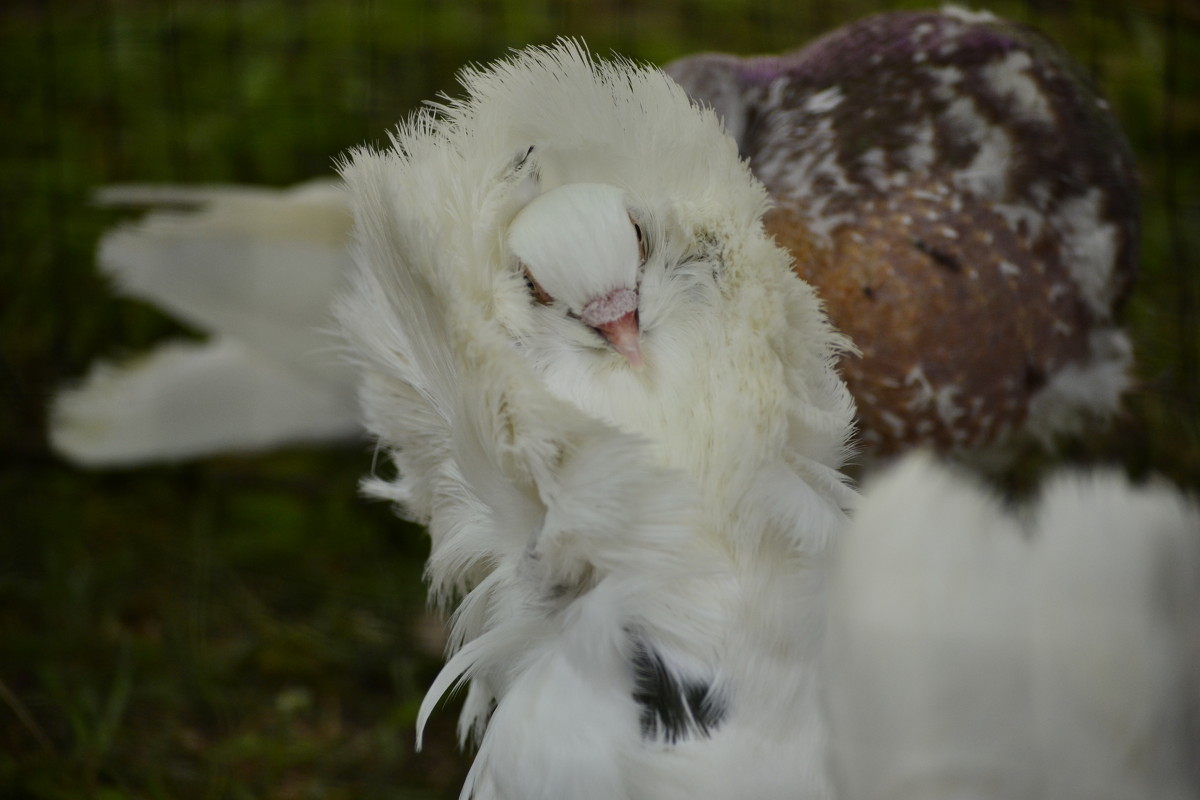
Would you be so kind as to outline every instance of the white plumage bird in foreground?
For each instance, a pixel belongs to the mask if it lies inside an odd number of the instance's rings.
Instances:
[[[574,45],[562,44],[462,75],[469,99],[420,115],[397,132],[391,151],[357,151],[343,170],[355,219],[357,271],[339,313],[363,370],[363,399],[369,427],[389,448],[400,478],[367,484],[429,526],[432,542],[428,573],[436,596],[463,598],[455,611],[451,658],[422,708],[422,723],[444,691],[462,680],[471,685],[461,729],[477,734],[480,747],[463,796],[477,798],[827,796],[816,674],[826,548],[854,495],[838,474],[854,409],[832,366],[842,342],[829,327],[811,290],[790,272],[789,259],[760,225],[767,198],[711,112],[699,109],[662,73],[621,62],[595,63]]]
[[[399,477],[366,484],[430,528],[429,576],[435,595],[455,608],[450,658],[421,708],[420,725],[453,685],[470,685],[459,731],[479,743],[463,798],[598,798],[1185,797],[1195,592],[1199,514],[1167,489],[1140,493],[1115,480],[1051,488],[1027,540],[994,502],[918,459],[870,495],[847,534],[844,513],[857,499],[839,475],[853,406],[832,367],[845,343],[831,330],[817,301],[761,225],[767,197],[715,120],[658,71],[593,60],[570,43],[463,73],[468,98],[421,114],[397,131],[391,150],[355,152],[343,169],[355,222],[356,271],[339,313],[361,368],[367,425],[391,453]]]

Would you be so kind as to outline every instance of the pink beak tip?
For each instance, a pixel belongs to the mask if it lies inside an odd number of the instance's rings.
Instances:
[[[636,369],[642,368],[644,364],[640,348],[639,333],[636,311],[631,311],[612,321],[600,325],[594,326],[616,351],[626,358],[630,365]]]

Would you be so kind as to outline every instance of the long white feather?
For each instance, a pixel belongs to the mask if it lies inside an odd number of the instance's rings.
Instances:
[[[79,386],[60,391],[51,407],[50,442],[56,451],[85,466],[117,466],[182,460],[220,452],[249,452],[297,442],[337,440],[354,437],[360,430],[353,392],[338,384],[331,385],[303,370],[246,347],[235,340],[218,338],[206,343],[169,342],[136,359],[118,365],[97,363]]]
[[[242,187],[185,189],[177,186],[153,192],[130,187],[112,187],[99,198],[110,203],[163,199],[181,205],[190,198],[197,207],[182,211],[158,210],[137,221],[117,227],[103,236],[97,252],[100,267],[115,283],[119,291],[153,303],[202,330],[237,338],[248,346],[320,374],[346,381],[344,367],[332,352],[330,304],[348,269],[346,246],[350,223],[340,186],[326,180],[279,191]]]

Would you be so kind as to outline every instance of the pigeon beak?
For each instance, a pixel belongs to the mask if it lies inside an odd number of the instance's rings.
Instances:
[[[594,298],[583,307],[580,316],[581,320],[602,335],[612,348],[625,357],[633,368],[640,369],[643,365],[639,339],[638,306],[638,295],[636,290],[628,288],[618,288],[603,296]]]
[[[639,329],[636,309],[627,313],[612,321],[593,326],[609,343],[615,350],[626,358],[632,367],[639,370],[644,364],[640,350]]]

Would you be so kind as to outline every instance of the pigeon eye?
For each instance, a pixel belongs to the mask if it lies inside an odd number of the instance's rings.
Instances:
[[[534,149],[534,145],[530,145],[523,153],[519,153],[514,160],[514,169],[519,169],[525,165]]]
[[[527,287],[533,300],[541,305],[549,305],[554,302],[554,298],[546,292],[534,278],[526,267],[523,271],[523,276]]]
[[[633,224],[638,245],[638,250],[639,264],[644,264],[646,260],[646,254],[645,243],[642,231],[639,225],[633,220],[632,216],[630,216],[630,222]]]

